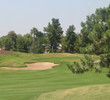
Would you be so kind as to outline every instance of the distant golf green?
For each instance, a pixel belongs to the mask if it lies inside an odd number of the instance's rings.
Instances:
[[[102,73],[95,73],[94,71],[86,72],[87,73],[76,75],[78,74],[74,74],[67,68],[67,64],[70,63],[72,63],[74,61],[78,61],[78,63],[83,56],[84,55],[78,54],[60,53],[40,54],[29,54],[25,53],[13,52],[13,53],[5,55],[0,55],[0,66],[3,67],[7,66],[8,67],[24,67],[26,63],[37,62],[51,62],[59,64],[58,66],[53,67],[53,69],[43,70],[39,71],[35,70],[34,71],[18,70],[8,70],[1,68],[0,69],[0,100],[41,100],[39,99],[43,100],[41,97],[44,96],[44,100],[49,100],[46,96],[45,94],[47,93],[51,93],[52,91],[53,96],[54,91],[58,91],[59,94],[61,90],[62,91],[61,95],[63,95],[63,91],[70,90],[68,89],[80,88],[76,91],[78,92],[81,88],[80,94],[81,92],[81,91],[86,89],[88,93],[91,88],[93,92],[94,91],[97,89],[91,85],[97,85],[99,90],[100,89],[102,85],[104,89],[106,95],[104,95],[105,99],[102,100],[108,100],[106,97],[109,98],[109,93],[106,94],[106,89],[108,88],[109,90],[109,85],[105,86],[107,85],[105,84],[110,84],[110,80],[107,76],[106,78],[107,69],[103,69]],[[69,99],[72,100],[87,100],[85,99],[79,98],[77,99],[74,97],[75,99]],[[93,57],[96,59],[98,59],[98,57],[94,55]],[[56,97],[50,100],[54,100],[57,100]],[[100,94],[99,92],[98,96],[102,96],[101,92]],[[68,100],[66,99],[58,99],[59,100]],[[91,99],[89,100],[92,100],[92,94],[91,97],[90,95]],[[81,95],[77,93],[77,96]],[[94,100],[100,100],[98,99],[93,99]],[[73,97],[75,95],[71,96],[69,97]],[[89,89],[87,90],[87,86]],[[103,85],[104,83],[104,87]]]

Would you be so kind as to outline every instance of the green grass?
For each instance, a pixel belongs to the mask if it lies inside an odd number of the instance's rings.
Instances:
[[[7,55],[0,55],[0,66],[13,66],[11,67],[25,66],[25,63],[28,62],[34,62],[45,61],[52,62],[60,64],[52,69],[41,71],[19,71],[21,70],[16,71],[12,70],[8,70],[0,68],[0,100],[37,100],[37,98],[41,95],[45,93],[67,89],[76,88],[84,86],[98,85],[103,84],[108,84],[110,83],[110,79],[106,77],[107,69],[104,69],[102,73],[88,72],[84,74],[78,74],[80,75],[72,74],[71,71],[66,67],[67,63],[70,63],[74,61],[80,61],[80,58],[84,57],[82,56],[84,55],[76,54],[59,53],[47,54],[28,54],[24,53],[14,52],[14,53]],[[97,56],[93,56],[95,57],[96,60],[97,58]],[[46,100],[48,100],[47,98]]]
[[[46,93],[41,95],[38,99],[39,100],[110,100],[110,85],[95,85],[91,86],[88,86],[76,88],[64,90],[61,90],[53,92]]]

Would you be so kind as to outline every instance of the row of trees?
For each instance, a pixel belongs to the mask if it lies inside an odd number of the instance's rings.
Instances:
[[[10,50],[24,52],[30,52],[37,53],[41,53],[43,48],[41,44],[43,44],[44,40],[44,38],[43,40],[44,36],[43,33],[39,31],[35,28],[33,28],[30,33],[23,35],[17,34],[13,31],[11,31],[8,33],[9,34],[0,38],[0,47],[5,50]]]
[[[59,19],[57,19],[53,18],[51,23],[48,23],[47,27],[44,27],[44,33],[40,31],[36,28],[35,27],[30,30],[30,33],[28,33],[24,35],[17,34],[13,31],[10,31],[6,36],[2,36],[0,39],[0,48],[4,49],[5,50],[10,50],[24,52],[41,53],[46,52],[44,51],[49,52],[58,52],[59,47],[61,51],[61,49],[63,49],[69,52],[73,52],[74,50],[73,41],[74,43],[74,38],[76,38],[76,35],[74,31],[75,29],[73,25],[68,28],[67,32],[67,36],[63,36],[63,31],[60,24]]]
[[[93,53],[97,54],[108,53],[110,52],[110,4],[107,8],[103,8],[97,9],[95,13],[90,15],[91,16],[87,16],[87,18],[86,22],[82,22],[81,24],[82,28],[81,32],[78,37],[79,37],[79,40],[77,41],[78,43],[79,48],[80,46],[79,51],[79,52],[84,53]]]
[[[69,52],[86,53],[93,53],[97,54],[106,53],[110,52],[110,4],[107,8],[103,8],[97,9],[95,13],[88,16],[86,22],[81,22],[81,24],[82,28],[80,33],[78,34],[75,33],[75,29],[74,25],[69,26],[69,27],[66,32],[66,34],[63,34],[63,31],[60,23],[58,19],[53,18],[51,23],[48,23],[47,27],[44,27],[44,32],[40,32],[37,28],[32,28],[30,32],[30,33],[23,35],[17,34],[13,31],[10,31],[7,35],[0,38],[0,48],[4,48],[6,50],[13,50],[15,51],[26,52],[41,53],[45,51],[53,52],[57,52],[59,48],[65,50],[65,52]]]

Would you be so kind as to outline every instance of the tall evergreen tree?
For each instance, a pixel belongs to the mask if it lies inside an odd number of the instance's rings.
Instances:
[[[74,33],[75,29],[74,25],[73,25],[69,26],[69,27],[66,32],[66,36],[67,46],[67,52],[74,52],[75,51],[74,46],[76,45],[74,45],[76,41],[76,35],[75,31]]]
[[[95,13],[90,15],[91,16],[87,16],[87,19],[85,23],[83,21],[81,24],[82,28],[81,32],[82,38],[82,43],[85,44],[81,47],[78,48],[85,48],[81,50],[85,52],[82,53],[93,53],[98,54],[110,52],[109,45],[108,47],[109,41],[110,39],[108,39],[109,37],[108,33],[109,35],[110,23],[110,4],[109,7],[105,8],[101,8],[97,9]]]
[[[8,37],[9,37],[12,42],[10,50],[11,49],[12,50],[16,50],[16,43],[17,35],[14,31],[10,31],[7,36]]]
[[[52,21],[52,23],[48,23],[48,26],[44,28],[45,33],[46,32],[49,42],[50,48],[51,48],[51,52],[56,52],[57,48],[61,42],[61,38],[63,33],[59,20],[60,19],[57,19],[53,18]]]
[[[44,52],[44,47],[43,43],[44,45],[43,40],[43,36],[44,36],[42,32],[38,31],[38,29],[34,27],[35,28],[32,28],[30,33],[31,33],[33,39],[31,48],[31,52],[36,53],[40,53]]]

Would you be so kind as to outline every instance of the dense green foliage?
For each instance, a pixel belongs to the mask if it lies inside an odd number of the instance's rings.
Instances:
[[[67,64],[68,68],[74,73],[84,73],[84,67],[81,67],[79,63],[77,62],[73,62],[73,64]]]
[[[59,19],[57,19],[53,18],[52,21],[52,23],[49,23],[47,27],[44,28],[44,30],[46,33],[48,41],[49,41],[48,44],[50,46],[50,50],[53,52],[57,52],[56,51],[58,48],[59,44],[61,44],[61,40],[63,32],[59,22]]]
[[[101,55],[99,60],[96,60],[96,61],[89,55],[84,55],[84,58],[82,59],[80,59],[80,63],[75,61],[76,62],[74,62],[71,64],[67,64],[67,66],[73,73],[77,73],[77,74],[86,72],[91,70],[91,72],[94,68],[95,72],[99,72],[99,74],[102,70],[102,68],[108,68],[109,70],[107,74],[108,77],[110,77],[110,54],[104,54],[106,55]]]
[[[74,61],[80,62],[80,59],[83,59],[83,55],[79,54],[60,53],[38,54],[21,53],[17,52],[18,53],[14,52],[13,53],[6,55],[0,55],[0,66],[13,66],[11,67],[25,66],[25,63],[28,62],[40,62],[38,61],[45,62],[43,61],[52,62],[59,64],[60,65],[56,66],[52,69],[41,71],[31,71],[15,70],[11,70],[1,69],[0,67],[0,100],[37,100],[37,99],[41,94],[54,91],[67,89],[80,87],[85,86],[97,85],[104,84],[108,84],[110,83],[110,79],[104,75],[107,73],[107,69],[105,67],[102,72],[103,73],[96,73],[89,71],[84,74],[78,74],[80,75],[75,74],[72,74],[68,69],[66,65],[69,63],[71,63]],[[94,56],[95,59],[98,59],[97,56]],[[77,96],[80,97],[80,94]],[[81,100],[83,100],[82,97]]]
[[[77,63],[76,61],[71,64],[67,64],[67,67],[74,73],[79,73],[77,74],[82,73],[83,73],[93,69],[94,68],[98,70],[96,65],[96,67],[94,67],[94,64],[95,66],[94,61],[92,57],[88,55],[84,55],[84,58],[82,59],[80,59],[81,65],[78,61]]]
[[[39,31],[37,28],[35,28],[31,29],[30,33],[27,34],[23,36],[15,33],[14,31],[10,31],[7,35],[0,38],[0,48],[2,48],[6,50],[10,50],[26,52],[41,53],[48,51],[49,52],[58,52],[59,50],[59,49],[64,51],[67,52],[73,52],[89,54],[96,54],[109,53],[110,51],[110,11],[110,5],[106,8],[102,8],[96,9],[96,11],[95,13],[88,16],[87,17],[86,22],[81,22],[81,26],[82,28],[80,33],[78,34],[74,33],[75,29],[74,25],[70,25],[66,32],[66,34],[63,34],[63,31],[60,23],[58,19],[53,18],[52,20],[53,21],[48,23],[47,27],[44,27],[44,33]]]
[[[76,33],[73,31],[75,31],[75,27],[72,25],[71,27],[70,25],[68,29],[67,30],[65,39],[66,37],[66,43],[67,47],[66,48],[67,52],[74,52],[75,50],[74,46],[75,48],[76,37]]]
[[[100,66],[104,67],[109,68],[109,70],[107,74],[107,75],[110,79],[110,54],[105,54],[107,55],[102,55],[100,58]]]
[[[44,34],[41,32],[36,29],[38,28],[33,28],[30,33],[31,33],[32,39],[31,52],[36,53],[41,53],[45,51],[43,51],[44,49],[44,45],[43,47],[44,42],[43,37],[44,39]]]
[[[110,6],[106,8],[101,8],[96,10],[95,14],[91,14],[90,16],[87,16],[87,18],[86,22],[82,22],[81,24],[82,28],[81,33],[79,36],[80,40],[79,41],[80,48],[79,46],[79,51],[83,53],[92,53],[99,54],[106,53],[110,52],[110,44],[109,46],[110,42]]]
[[[110,54],[104,54],[106,55],[101,55],[100,61],[100,65],[103,67],[105,67],[110,68]]]

